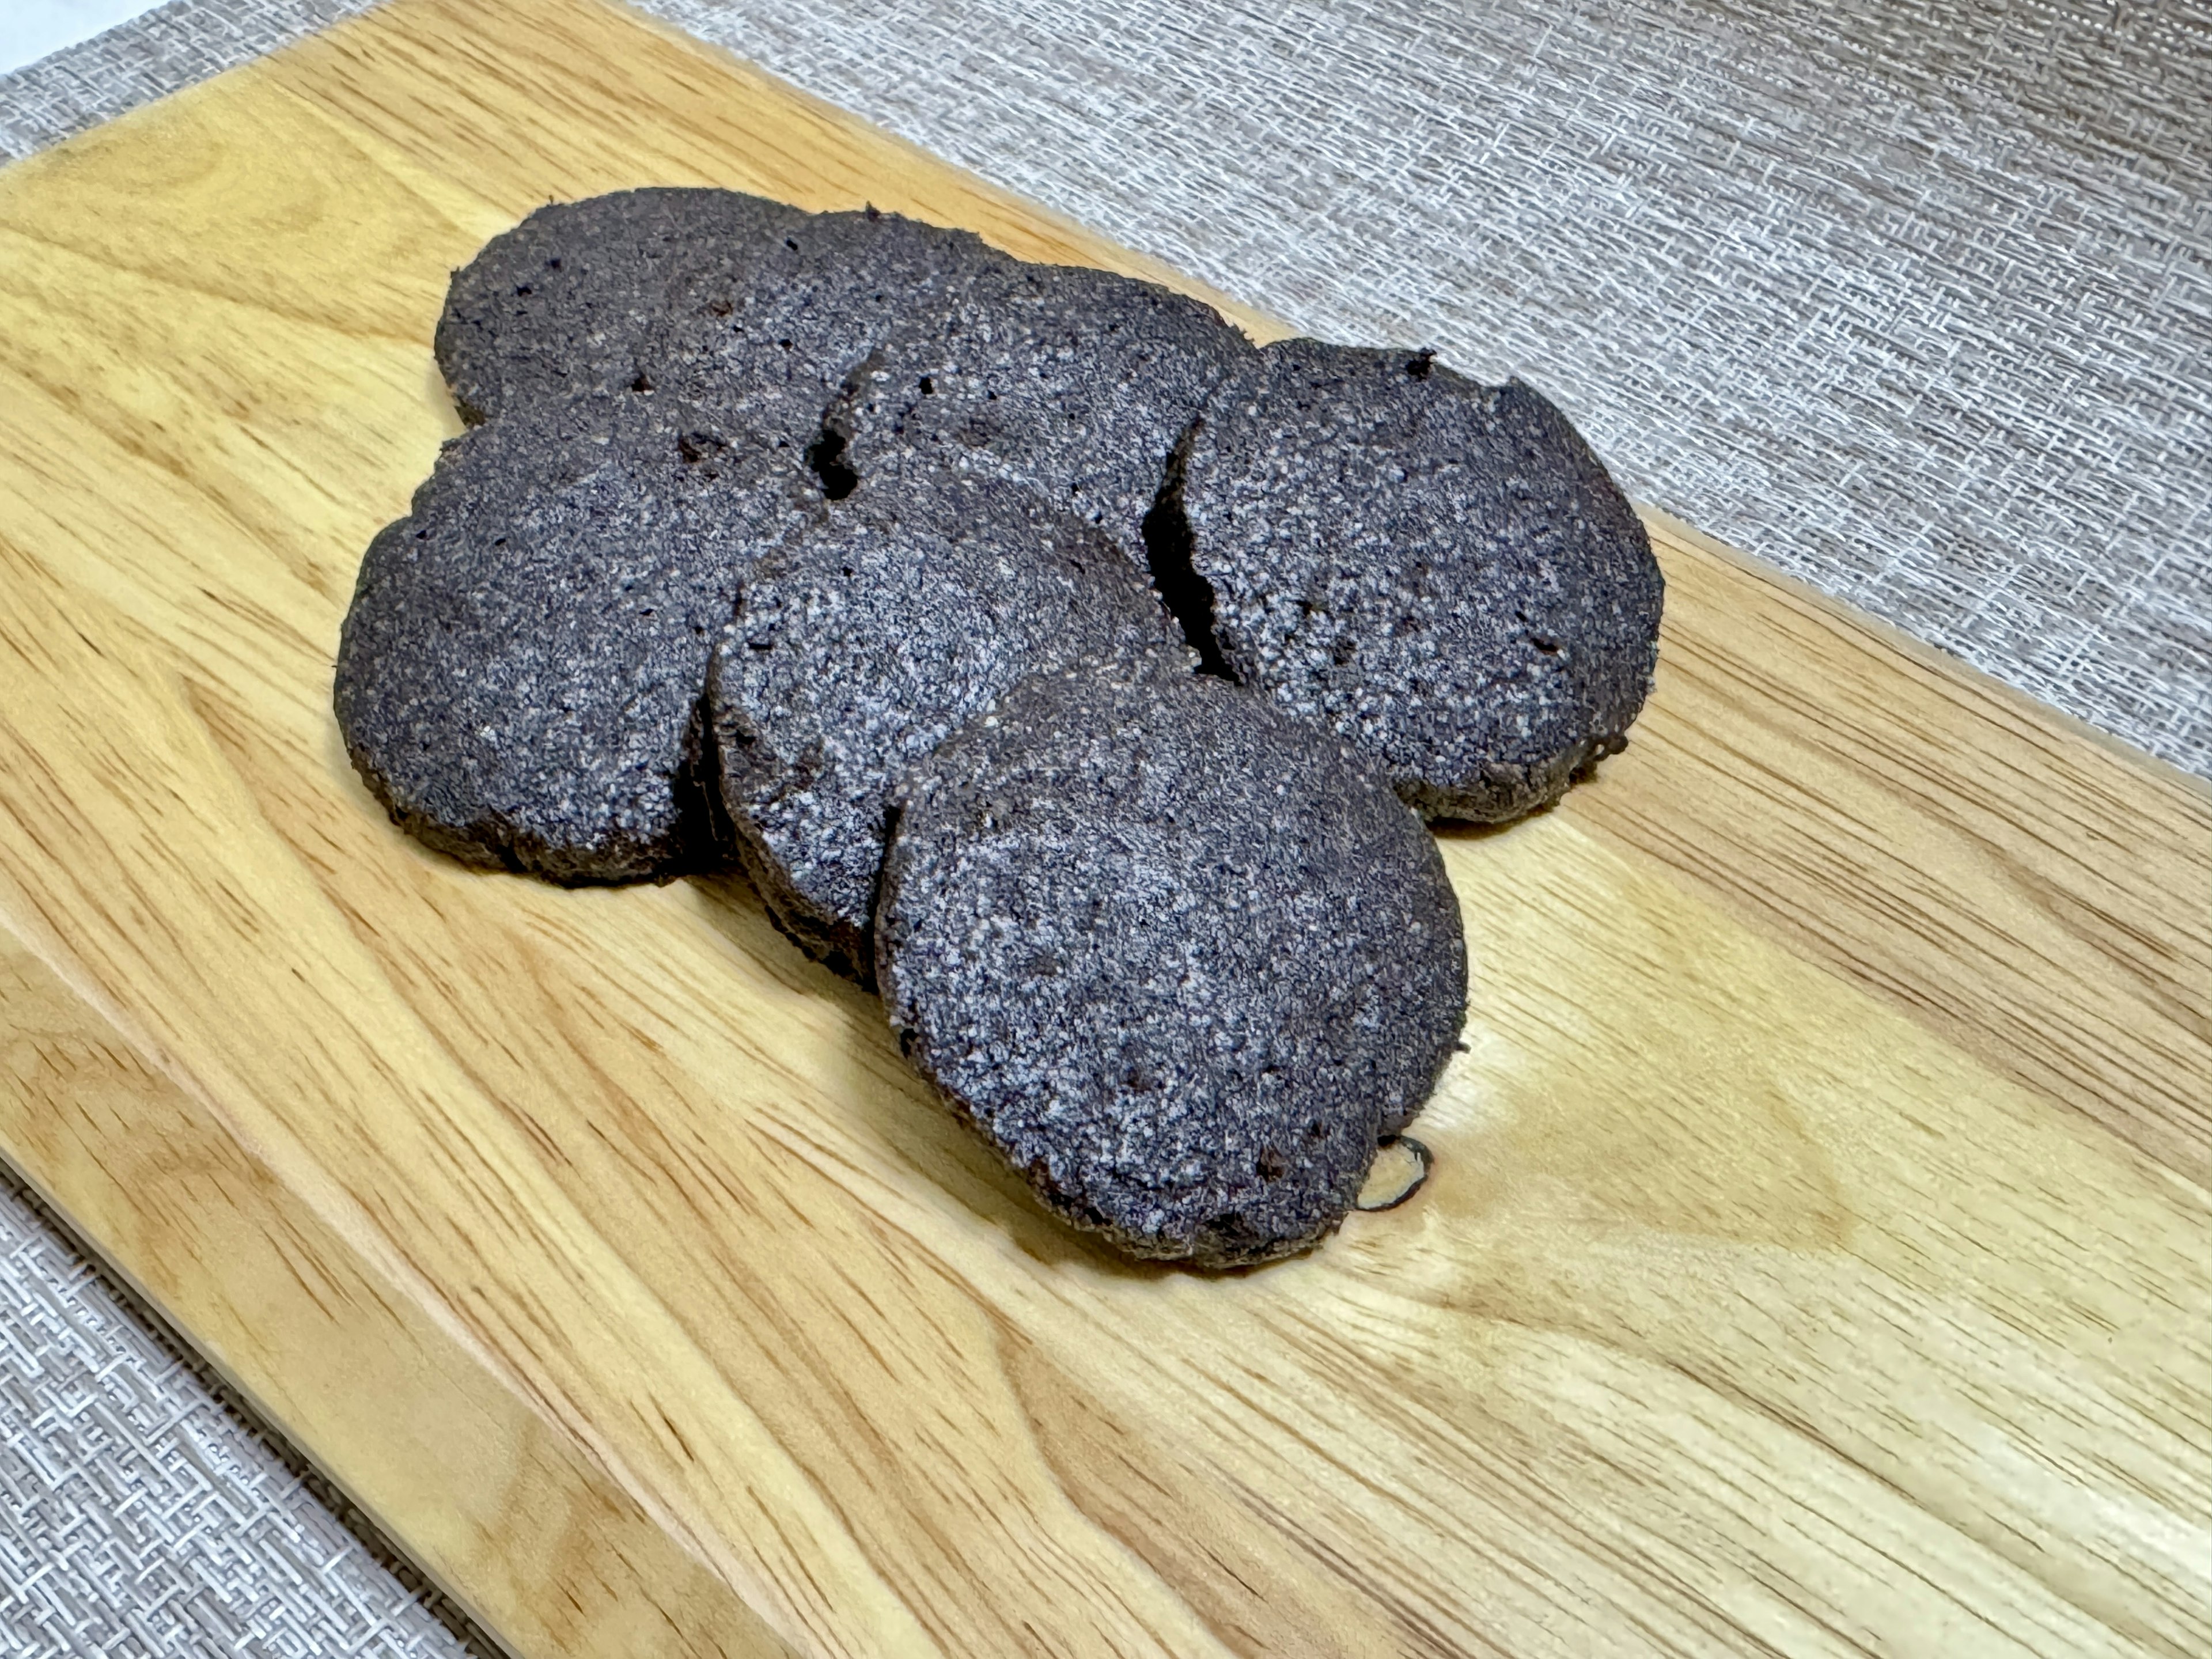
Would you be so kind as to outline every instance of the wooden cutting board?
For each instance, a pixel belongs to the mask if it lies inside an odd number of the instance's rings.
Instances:
[[[482,1623],[521,1655],[2200,1654],[2212,1638],[2212,810],[2203,790],[1661,519],[1654,526],[1670,586],[1660,688],[1630,750],[1559,810],[1503,833],[1446,836],[1475,962],[1469,1039],[1422,1121],[1439,1167],[1413,1204],[1352,1222],[1316,1257],[1213,1279],[1117,1264],[1043,1219],[901,1067],[876,1005],[787,949],[738,880],[581,893],[457,868],[395,833],[349,772],[328,708],[331,654],[358,556],[454,428],[428,348],[447,270],[539,201],[647,182],[727,184],[823,208],[864,201],[977,228],[1016,252],[1163,272],[714,53],[590,0],[405,0],[0,174],[0,1151]]]

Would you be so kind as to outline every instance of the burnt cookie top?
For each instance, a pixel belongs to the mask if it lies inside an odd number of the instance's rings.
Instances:
[[[579,392],[644,389],[666,375],[665,356],[672,323],[724,313],[751,289],[755,270],[783,244],[784,234],[812,216],[797,209],[738,191],[651,187],[543,207],[491,241],[453,278],[435,336],[435,356],[464,419],[474,423],[528,404],[561,401]]]
[[[894,489],[871,482],[757,566],[743,582],[734,619],[717,653],[709,695],[722,797],[740,852],[778,923],[812,956],[854,977],[872,977],[870,929],[890,790],[897,779],[1024,676],[1085,659],[1165,673],[1189,673],[1195,664],[1150,587],[1099,532],[1032,491],[1000,479],[936,473],[904,477]]]
[[[863,361],[826,421],[850,471],[861,478],[896,470],[918,451],[925,464],[993,472],[1030,485],[1104,530],[1141,568],[1146,565],[1143,527],[1175,445],[1215,387],[1254,356],[1246,337],[1207,306],[1153,284],[1088,268],[1011,264],[971,287],[944,313],[920,319]]]
[[[1173,574],[1163,581],[1194,633],[1212,639],[1221,667],[1291,712],[1358,744],[1416,809],[1429,817],[1501,822],[1557,798],[1576,773],[1620,747],[1652,683],[1663,586],[1644,531],[1626,499],[1561,413],[1525,384],[1486,388],[1417,355],[1297,341],[1269,345],[1218,392],[1173,464],[1166,498]]]
[[[1223,1267],[1265,1261],[1311,1246],[1334,1228],[1354,1200],[1378,1145],[1418,1112],[1453,1046],[1462,1021],[1468,975],[1459,912],[1434,842],[1382,777],[1337,739],[1216,678],[1122,677],[1075,670],[1028,680],[916,769],[902,789],[877,916],[878,977],[902,1050],[1054,1211],[1133,1255]]]
[[[383,530],[367,551],[342,633],[335,684],[335,708],[352,762],[398,822],[429,844],[470,862],[525,870],[564,883],[629,880],[672,875],[702,857],[701,808],[691,775],[708,659],[752,557],[823,509],[804,471],[748,434],[659,398],[617,394],[548,405],[490,422],[447,444],[406,516]]]

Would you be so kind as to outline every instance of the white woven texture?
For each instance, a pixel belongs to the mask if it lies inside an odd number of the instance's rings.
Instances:
[[[1519,372],[1559,398],[1634,492],[2185,768],[2212,775],[2212,15],[2199,3],[1734,0],[1499,0],[1492,5],[1315,0],[652,0],[650,9],[964,165],[1326,337],[1438,344],[1449,362],[1490,378]],[[459,1645],[21,1204],[0,1189],[0,1655],[453,1654]],[[365,0],[175,0],[142,20],[0,81],[0,155],[22,155],[364,5]]]

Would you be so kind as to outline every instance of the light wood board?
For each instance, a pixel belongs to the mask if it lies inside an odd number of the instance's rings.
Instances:
[[[904,1073],[872,1002],[797,957],[735,879],[581,893],[459,869],[395,833],[349,772],[328,708],[331,658],[357,559],[453,428],[427,347],[447,270],[538,201],[646,182],[721,182],[820,207],[866,201],[974,228],[1021,254],[1147,266],[730,61],[591,0],[405,0],[0,174],[0,1152],[477,1618],[520,1655],[2201,1655],[2212,1639],[2211,811],[2203,791],[1663,520],[1654,524],[1670,588],[1659,690],[1629,750],[1559,810],[1504,833],[1446,837],[1475,962],[1469,1040],[1422,1121],[1439,1167],[1413,1205],[1352,1222],[1316,1257],[1225,1279],[1121,1267],[1044,1220]]]

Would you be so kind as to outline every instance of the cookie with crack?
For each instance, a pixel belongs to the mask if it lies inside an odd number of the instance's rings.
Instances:
[[[333,700],[349,754],[362,778],[398,823],[431,846],[471,863],[521,870],[567,884],[664,878],[713,857],[696,772],[708,662],[750,562],[823,510],[809,477],[787,454],[665,398],[617,393],[516,412],[448,442],[406,515],[376,536],[363,560],[339,645]]]
[[[1219,391],[1176,456],[1164,498],[1164,587],[1194,637],[1211,641],[1217,665],[1293,714],[1356,743],[1425,817],[1499,823],[1548,803],[1581,771],[1620,748],[1649,690],[1656,663],[1663,584],[1643,526],[1620,491],[1559,410],[1523,383],[1485,387],[1414,354],[1291,341],[1269,345]]]
[[[1020,264],[967,232],[867,209],[814,215],[786,228],[737,290],[704,307],[674,313],[652,350],[667,388],[687,400],[710,406],[732,392],[781,395],[805,411],[810,440],[852,368],[886,340],[908,330],[933,328],[975,284],[1007,282]],[[834,493],[842,493],[832,457],[823,472]]]
[[[1383,779],[1341,741],[1213,677],[1146,678],[1074,670],[1029,679],[917,768],[901,788],[877,916],[877,975],[901,1049],[1054,1212],[1131,1255],[1219,1268],[1257,1263],[1307,1249],[1333,1231],[1356,1199],[1382,1137],[1401,1130],[1419,1109],[1452,1049],[1463,1019],[1468,974],[1459,910],[1435,843]]]
[[[866,358],[830,410],[825,425],[848,469],[861,478],[898,469],[918,453],[923,464],[994,473],[1028,484],[1102,528],[1141,569],[1148,568],[1143,528],[1176,442],[1216,387],[1254,356],[1249,341],[1208,306],[1154,284],[1090,268],[1028,264],[1006,268],[975,283],[947,308],[920,319]]]
[[[1189,674],[1196,663],[1146,582],[1098,532],[1033,491],[998,478],[929,472],[868,483],[755,566],[742,583],[733,620],[716,653],[708,696],[722,799],[741,856],[778,925],[814,957],[866,983],[873,977],[871,926],[891,791],[898,780],[1022,678],[1082,659],[1164,674]]]

